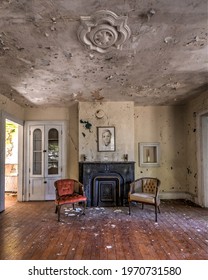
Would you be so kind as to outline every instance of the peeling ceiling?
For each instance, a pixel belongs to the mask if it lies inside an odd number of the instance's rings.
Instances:
[[[0,93],[24,107],[68,106],[72,103],[80,101],[134,101],[136,105],[165,105],[182,104],[187,100],[198,94],[208,91],[208,51],[207,47],[208,29],[208,13],[207,0],[110,0],[93,1],[89,0],[44,0],[0,0]]]

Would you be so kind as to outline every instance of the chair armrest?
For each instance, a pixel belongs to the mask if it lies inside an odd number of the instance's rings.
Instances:
[[[131,184],[130,182],[130,187],[129,194],[132,194],[134,191],[135,183],[133,181]]]

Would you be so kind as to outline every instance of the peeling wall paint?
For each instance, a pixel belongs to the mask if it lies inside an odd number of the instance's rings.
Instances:
[[[134,161],[134,102],[80,102],[79,104],[79,118],[80,122],[79,127],[79,160],[82,161],[84,157],[88,161],[101,161],[105,160],[110,161],[124,161],[124,154],[128,154],[128,161]],[[111,126],[115,127],[115,143],[116,150],[111,152],[98,152],[97,145],[97,128],[102,126]]]
[[[148,176],[155,176],[161,179],[161,192],[187,192],[196,197],[198,196],[198,191],[197,140],[198,133],[197,120],[197,116],[202,112],[208,110],[208,94],[204,93],[183,106],[134,106],[134,102],[81,102],[67,108],[46,108],[48,109],[23,108],[1,95],[0,96],[0,110],[4,111],[11,114],[20,119],[27,120],[65,120],[69,123],[69,128],[67,132],[67,144],[68,148],[67,159],[67,175],[74,178],[78,178],[78,161],[82,160],[82,155],[86,155],[86,160],[103,160],[106,155],[108,160],[117,161],[123,160],[123,155],[128,153],[128,161],[135,161],[135,177]],[[139,142],[159,142],[161,150],[160,163],[160,167],[155,167],[141,168],[139,164]],[[99,126],[115,126],[116,130],[116,152],[97,152],[97,133],[96,128]],[[96,116],[96,112],[102,111],[102,115]],[[90,123],[90,129],[86,128],[84,125]],[[80,123],[80,120],[81,120],[87,123]]]
[[[185,145],[184,122],[184,106],[153,106],[143,107],[137,106],[135,109],[135,148],[136,170],[135,174],[136,178],[144,176],[153,176],[158,177],[161,181],[161,192],[186,192],[186,154]],[[139,142],[160,142],[160,167],[141,167],[139,161]]]
[[[208,92],[205,92],[187,103],[185,109],[185,127],[184,131],[186,135],[187,158],[187,162],[186,166],[187,170],[186,174],[187,180],[187,191],[193,195],[193,196],[198,197],[199,188],[198,184],[199,180],[198,179],[198,174],[200,173],[198,169],[197,161],[199,157],[199,152],[197,149],[197,141],[198,141],[197,137],[200,137],[200,127],[197,127],[197,116],[202,112],[208,111]]]
[[[24,108],[23,108],[14,102],[11,101],[6,97],[0,94],[0,110],[4,111],[21,120],[24,120]]]

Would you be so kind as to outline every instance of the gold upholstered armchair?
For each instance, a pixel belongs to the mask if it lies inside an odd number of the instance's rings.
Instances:
[[[130,190],[128,195],[129,209],[129,215],[131,215],[131,204],[132,202],[137,203],[141,203],[142,205],[142,209],[144,208],[144,204],[154,205],[155,209],[155,222],[157,222],[157,215],[158,211],[160,214],[160,203],[159,192],[160,180],[156,178],[150,177],[143,177],[133,181],[130,185]]]
[[[54,184],[56,192],[55,207],[56,205],[55,213],[59,214],[58,215],[58,221],[60,221],[60,217],[61,207],[62,205],[71,204],[72,204],[74,210],[74,207],[75,203],[82,204],[83,208],[82,214],[85,214],[85,210],[87,198],[84,192],[84,188],[83,184],[76,180],[72,179],[61,179],[56,181],[55,180]]]

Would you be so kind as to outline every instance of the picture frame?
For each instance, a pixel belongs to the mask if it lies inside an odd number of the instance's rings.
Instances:
[[[115,151],[115,127],[111,126],[104,126],[100,127],[97,127],[97,138],[98,152],[111,152]]]
[[[160,143],[156,142],[143,142],[139,143],[139,152],[140,166],[143,167],[148,167],[146,166],[152,167],[156,167],[160,166]]]

